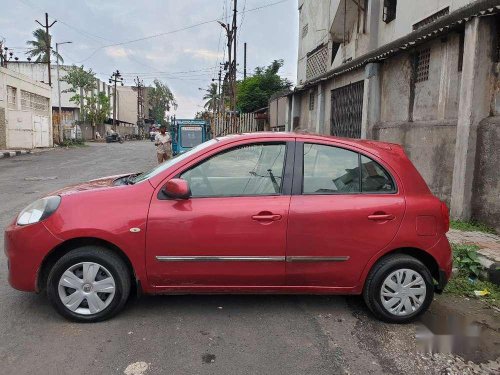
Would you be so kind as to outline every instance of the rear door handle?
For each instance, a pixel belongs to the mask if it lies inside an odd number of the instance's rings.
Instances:
[[[281,219],[282,217],[282,215],[276,214],[260,214],[252,216],[252,219],[258,221],[276,221]]]
[[[368,218],[369,220],[378,221],[385,221],[392,220],[396,217],[392,214],[371,214],[373,215],[369,215]]]

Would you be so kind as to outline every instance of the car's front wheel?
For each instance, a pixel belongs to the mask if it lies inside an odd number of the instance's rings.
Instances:
[[[120,257],[104,247],[85,246],[68,252],[55,263],[49,274],[47,282],[47,292],[49,299],[58,312],[67,319],[82,322],[93,322],[105,320],[115,315],[122,309],[126,302],[130,292],[131,279],[127,267]]]
[[[433,298],[434,292],[433,280],[431,274],[426,266],[416,258],[407,255],[399,254],[384,258],[375,264],[367,278],[363,294],[366,304],[376,317],[387,322],[398,323],[405,323],[411,321],[427,310]]]

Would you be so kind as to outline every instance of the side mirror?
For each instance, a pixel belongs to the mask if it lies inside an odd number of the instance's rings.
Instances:
[[[170,198],[175,199],[187,199],[191,196],[191,192],[189,184],[185,179],[175,178],[168,181],[163,188],[163,193]]]

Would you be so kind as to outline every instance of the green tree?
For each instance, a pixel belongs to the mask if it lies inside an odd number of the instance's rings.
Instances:
[[[207,90],[206,88],[206,93],[203,97],[203,100],[207,100],[206,101],[203,107],[209,111],[211,111],[215,114],[216,111],[219,104],[219,102],[218,87],[216,83],[211,83]]]
[[[252,112],[258,109],[268,106],[268,102],[272,95],[280,91],[291,89],[292,83],[288,80],[277,75],[279,70],[283,65],[283,60],[274,60],[269,66],[256,68],[253,76],[239,82],[237,88],[237,109],[245,113]]]
[[[155,78],[154,82],[154,87],[150,87],[149,96],[149,101],[152,109],[151,110],[153,117],[157,123],[161,124],[166,125],[165,116],[166,111],[168,111],[172,108],[177,109],[177,104],[175,98],[173,94],[167,85]]]
[[[33,31],[34,40],[30,40],[26,42],[30,47],[26,54],[30,57],[35,59],[35,62],[47,62],[48,60],[47,47],[51,47],[51,36],[47,34],[45,30],[40,28]],[[55,50],[51,50],[52,55],[57,61],[57,59],[62,63],[64,62],[63,58]]]
[[[69,84],[70,88],[62,92],[69,92],[74,94],[69,100],[80,105],[81,120],[92,125],[93,138],[95,138],[96,133],[95,129],[97,124],[103,123],[109,117],[110,105],[110,99],[103,91],[94,95],[94,91],[97,87],[97,80],[94,73],[91,69],[85,70],[83,66],[73,66],[68,69],[66,75],[60,80]]]

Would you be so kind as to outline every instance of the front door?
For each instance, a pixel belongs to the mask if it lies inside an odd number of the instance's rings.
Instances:
[[[383,249],[395,236],[403,218],[405,207],[405,201],[402,192],[398,191],[395,180],[377,161],[356,151],[329,144],[298,143],[296,158],[299,165],[303,164],[303,169],[295,170],[294,185],[294,194],[291,200],[289,217],[287,259],[287,285],[309,285],[343,287],[349,288],[356,285],[364,266],[375,252]]]
[[[152,199],[148,218],[146,260],[149,279],[153,285],[161,287],[240,286],[244,285],[261,286],[285,285],[285,254],[286,232],[290,199],[286,186],[291,184],[291,173],[285,173],[286,166],[287,144],[283,142],[264,143],[248,144],[224,150],[182,171],[178,176],[188,181],[192,192],[192,198],[184,200],[169,200],[160,194]],[[293,141],[288,148],[293,148]]]

